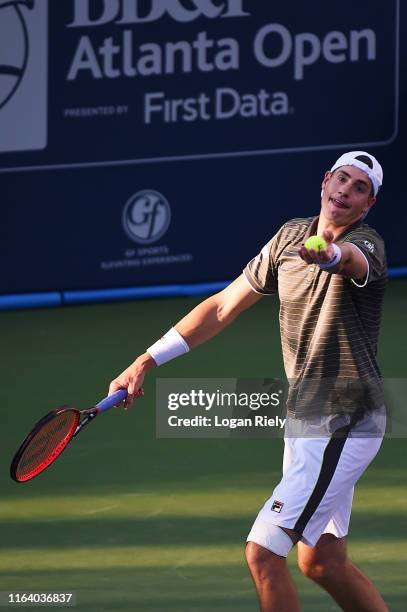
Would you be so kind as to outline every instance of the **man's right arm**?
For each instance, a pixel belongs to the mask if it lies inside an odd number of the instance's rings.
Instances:
[[[177,331],[187,343],[190,349],[200,345],[218,334],[242,312],[258,301],[263,295],[254,291],[242,274],[225,289],[203,301],[174,326]],[[127,388],[128,392],[124,407],[129,407],[132,403],[134,398],[143,395],[142,386],[146,373],[157,364],[149,353],[145,352],[141,355],[123,372],[110,383],[109,395],[120,388]]]
[[[210,339],[219,333],[237,317],[240,313],[259,301],[263,294],[256,293],[250,286],[242,274],[223,290],[205,300],[190,312],[174,326],[178,332],[179,332],[188,344],[190,348],[194,348]]]

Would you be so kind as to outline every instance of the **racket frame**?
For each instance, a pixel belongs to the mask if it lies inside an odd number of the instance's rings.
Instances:
[[[22,483],[32,479],[50,466],[66,448],[71,440],[79,433],[81,429],[97,416],[99,412],[96,407],[84,410],[79,410],[70,406],[62,406],[51,411],[38,421],[23,441],[13,458],[10,468],[10,476],[15,482]],[[67,412],[71,412],[75,413],[76,418],[67,434],[65,436],[47,457],[22,478],[17,478],[17,471],[19,463],[25,452],[35,437],[41,430],[46,425],[59,415]]]
[[[10,475],[13,480],[18,483],[24,483],[38,475],[51,465],[65,449],[73,438],[89,423],[100,413],[106,411],[119,404],[124,400],[127,395],[127,389],[121,388],[111,395],[106,397],[94,406],[88,409],[80,410],[71,406],[62,406],[53,410],[48,413],[37,422],[21,444],[14,456],[10,468]],[[69,411],[75,413],[76,418],[70,429],[66,435],[46,458],[35,468],[28,472],[24,478],[17,478],[17,471],[19,463],[25,451],[33,439],[47,423],[59,415]]]

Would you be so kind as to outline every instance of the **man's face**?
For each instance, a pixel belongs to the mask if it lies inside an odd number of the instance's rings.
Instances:
[[[324,216],[336,226],[340,227],[349,225],[360,219],[370,208],[377,199],[371,195],[372,187],[370,180],[365,172],[353,166],[344,166],[337,169],[334,173],[326,172],[322,185],[324,192],[321,201],[321,208]]]

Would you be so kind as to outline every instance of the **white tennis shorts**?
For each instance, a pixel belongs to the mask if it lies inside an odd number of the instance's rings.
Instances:
[[[347,535],[351,514],[354,486],[379,450],[385,430],[385,408],[366,417],[351,429],[345,426],[338,429],[333,437],[329,431],[329,418],[319,419],[317,425],[308,424],[306,433],[302,425],[297,433],[298,423],[294,418],[285,430],[290,434],[301,433],[297,438],[293,435],[285,437],[285,444],[282,479],[260,511],[247,538],[247,539],[269,549],[267,530],[268,525],[275,525],[295,530],[306,545],[314,546],[322,534],[330,533],[339,538]],[[317,437],[312,437],[313,426]]]

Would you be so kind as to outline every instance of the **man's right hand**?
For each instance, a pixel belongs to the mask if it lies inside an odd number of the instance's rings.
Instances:
[[[141,397],[144,395],[144,391],[142,387],[145,375],[152,367],[156,367],[156,364],[152,357],[146,352],[138,357],[134,362],[110,383],[109,390],[109,395],[113,394],[116,391],[123,388],[127,389],[128,394],[124,402],[124,408],[127,409],[131,406],[135,398]]]

